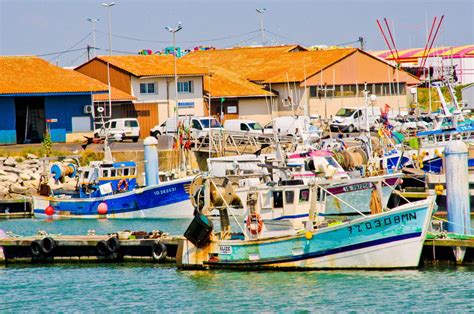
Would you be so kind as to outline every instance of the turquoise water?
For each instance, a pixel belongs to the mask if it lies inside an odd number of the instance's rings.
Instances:
[[[269,271],[259,272],[221,271],[179,271],[172,265],[142,264],[90,264],[18,265],[0,266],[0,312],[78,312],[102,312],[107,311],[130,312],[154,311],[167,312],[232,312],[236,311],[267,312],[286,312],[290,310],[315,311],[404,312],[408,311],[465,312],[474,312],[474,267],[427,267],[415,270],[377,271],[327,271],[293,272]],[[32,234],[40,230],[58,234],[85,234],[88,229],[95,229],[99,234],[126,229],[145,230],[161,229],[173,233],[183,232],[189,221],[184,220],[109,220],[97,221],[65,220],[50,222],[42,220],[0,220],[0,228],[24,235]]]

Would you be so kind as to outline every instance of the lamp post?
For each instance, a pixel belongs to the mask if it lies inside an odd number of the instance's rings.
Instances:
[[[111,7],[115,5],[115,2],[111,2],[109,3],[102,3],[102,6],[106,7],[108,11],[108,16],[109,36],[109,54],[111,57],[112,53],[112,45],[111,24]],[[112,107],[111,100],[111,92],[110,71],[110,64],[111,63],[107,62],[107,68],[108,88],[108,98],[109,110],[109,114],[111,114]]]
[[[266,12],[266,8],[261,8],[263,9],[256,9],[256,12],[260,14],[260,28],[262,40],[262,46],[265,46],[265,42],[264,25],[264,13]]]
[[[93,43],[93,47],[94,51],[93,56],[94,58],[96,55],[96,41],[95,28],[95,24],[100,20],[96,18],[88,18],[87,21],[92,23],[92,29]]]
[[[108,18],[109,36],[109,54],[112,55],[112,42],[111,25],[111,7],[115,5],[115,2],[105,3],[106,2],[102,3],[102,6],[106,7],[108,10]]]
[[[179,115],[178,108],[178,83],[177,78],[178,80],[177,71],[177,63],[176,42],[176,33],[180,31],[182,28],[181,22],[179,22],[177,27],[176,28],[172,28],[168,26],[164,28],[171,33],[172,33],[172,44],[173,48],[174,66],[174,71],[175,91],[175,109],[176,125],[176,129],[178,126],[178,119]]]

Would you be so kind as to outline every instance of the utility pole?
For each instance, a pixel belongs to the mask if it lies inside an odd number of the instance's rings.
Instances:
[[[266,12],[266,8],[261,8],[263,9],[256,9],[257,13],[261,14],[260,15],[260,27],[262,42],[262,46],[265,46],[265,41],[264,24],[264,13]]]
[[[96,32],[95,24],[100,20],[96,18],[88,18],[87,21],[91,22],[92,26],[93,45],[92,49],[93,48],[94,50],[93,57],[97,56],[96,55],[96,36],[95,32]],[[89,49],[89,46],[88,47]]]
[[[108,10],[108,16],[109,36],[109,55],[112,56],[112,44],[111,23],[111,7],[115,5],[114,1],[109,3],[102,3],[102,6],[106,7]],[[107,67],[108,87],[108,99],[109,109],[109,113],[110,115],[112,110],[111,95],[111,91],[110,66],[110,62],[107,62]]]
[[[365,41],[364,37],[360,36],[358,39],[358,40],[360,43],[360,48],[361,50],[365,50]]]

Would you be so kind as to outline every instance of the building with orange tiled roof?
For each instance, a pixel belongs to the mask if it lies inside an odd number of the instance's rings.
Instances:
[[[366,81],[371,92],[379,96],[378,105],[389,103],[393,108],[406,106],[410,99],[406,92],[406,86],[417,84],[419,80],[415,77],[403,71],[397,70],[393,66],[374,57],[361,50],[354,48],[329,49],[313,51],[307,51],[296,46],[285,46],[283,47],[251,47],[198,51],[186,55],[183,59],[203,67],[207,67],[213,71],[227,71],[240,78],[259,85],[264,89],[272,93],[275,97],[266,98],[247,106],[239,101],[238,113],[242,113],[240,107],[245,108],[245,118],[259,117],[261,123],[263,115],[268,122],[273,116],[293,114],[304,114],[306,106],[308,114],[326,116],[333,114],[342,106],[358,106],[363,104],[364,98],[359,96]],[[211,112],[214,113],[219,110],[220,103],[211,104]],[[398,82],[396,90],[393,84]],[[318,81],[322,76],[322,82]]]
[[[115,94],[129,95],[128,99],[111,99],[112,106],[111,111],[111,117],[137,117],[142,128],[141,137],[147,136],[149,130],[158,124],[175,115],[175,111],[177,106],[179,115],[203,115],[205,111],[203,103],[203,77],[207,73],[206,69],[182,59],[177,59],[178,91],[177,98],[179,103],[175,104],[174,57],[170,55],[127,55],[123,56],[98,56],[75,68],[75,70],[98,80],[104,83],[108,83],[108,73],[107,68],[109,64],[110,74],[110,83],[112,87],[112,97],[115,89]],[[108,97],[101,96],[96,99],[96,103],[100,102],[107,107]]]
[[[68,136],[74,133],[90,132],[92,128],[91,116],[85,112],[85,108],[93,103],[93,96],[107,92],[107,86],[99,82],[77,72],[63,69],[35,56],[0,56],[0,105],[2,112],[0,119],[0,144],[42,142],[48,122],[51,136],[53,142],[63,142],[67,141]]]

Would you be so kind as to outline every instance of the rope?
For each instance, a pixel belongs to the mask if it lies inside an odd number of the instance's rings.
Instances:
[[[451,222],[445,219],[434,216],[431,218],[435,219],[451,224],[457,226],[469,229],[469,230],[474,231],[474,228],[472,228],[468,226],[461,225],[453,222]]]

